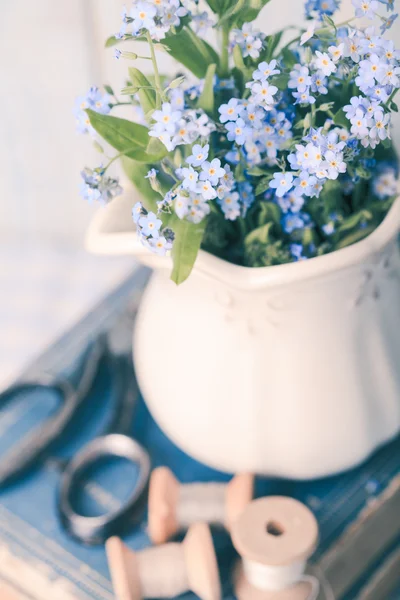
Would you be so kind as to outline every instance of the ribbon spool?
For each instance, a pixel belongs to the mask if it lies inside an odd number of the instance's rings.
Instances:
[[[248,473],[238,474],[228,483],[201,483],[181,484],[167,467],[161,467],[154,470],[151,476],[149,488],[148,511],[148,519],[149,535],[154,544],[164,543],[179,531],[187,528],[192,524],[198,522],[223,525],[229,530],[234,522],[253,498],[254,476]]]
[[[203,600],[220,600],[221,592],[217,561],[210,531],[207,525],[199,523],[192,525],[182,543],[170,543],[136,552],[127,547],[119,537],[113,537],[106,541],[106,549],[109,567],[113,584],[116,600],[140,600],[144,598],[171,598],[186,592],[192,591]]]
[[[255,500],[248,505],[232,527],[231,534],[233,544],[242,558],[235,572],[235,589],[238,600],[311,600],[317,597],[319,589],[318,579],[304,575],[307,560],[315,549],[318,539],[318,524],[312,512],[304,505],[296,500],[286,497],[272,496]]]

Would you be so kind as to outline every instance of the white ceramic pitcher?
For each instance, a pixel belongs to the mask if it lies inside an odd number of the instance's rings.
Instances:
[[[261,474],[306,479],[330,475],[356,465],[400,430],[400,257],[397,237],[400,221],[400,198],[396,201],[383,223],[367,238],[351,246],[324,256],[301,262],[265,268],[250,268],[233,265],[202,251],[190,278],[179,287],[169,280],[171,260],[155,256],[142,247],[136,236],[131,219],[132,197],[124,196],[98,212],[88,234],[88,246],[91,251],[104,254],[133,254],[143,263],[155,269],[141,305],[134,337],[136,371],[144,397],[155,419],[170,438],[190,455],[215,468],[231,472],[247,470]]]

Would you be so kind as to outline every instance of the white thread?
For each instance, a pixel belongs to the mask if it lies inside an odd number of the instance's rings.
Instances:
[[[298,561],[288,565],[274,566],[267,565],[243,559],[243,568],[245,576],[249,583],[258,589],[265,591],[280,591],[297,583],[302,579],[306,565],[306,561]]]
[[[304,575],[301,579],[300,581],[304,581],[310,583],[311,587],[311,591],[307,599],[308,600],[317,600],[317,599],[319,595],[320,587],[320,583],[318,578],[314,576],[308,575]]]
[[[298,561],[288,565],[276,566],[271,566],[258,563],[243,559],[243,568],[245,576],[249,583],[259,590],[268,591],[280,591],[301,582],[305,582],[311,584],[311,590],[307,600],[317,600],[320,589],[319,579],[317,577],[304,574],[306,563],[305,561]]]
[[[146,549],[136,554],[138,565],[142,595],[149,598],[166,597],[172,597],[177,596],[189,590],[189,584],[187,576],[182,545],[178,543],[171,543],[160,546]]]
[[[179,497],[176,509],[176,517],[179,524],[182,528],[188,527],[193,523],[199,521],[217,524],[224,524],[226,515],[226,509],[225,504],[226,500],[227,484],[221,483],[194,483],[190,484],[181,485],[179,489]]]

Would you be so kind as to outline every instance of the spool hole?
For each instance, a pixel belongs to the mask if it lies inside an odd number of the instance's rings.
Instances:
[[[284,534],[284,529],[282,525],[279,522],[275,521],[268,521],[266,525],[266,532],[270,535],[274,536],[275,537],[279,537]]]

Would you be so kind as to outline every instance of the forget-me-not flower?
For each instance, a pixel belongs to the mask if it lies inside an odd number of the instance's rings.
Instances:
[[[288,172],[289,173],[274,173],[273,178],[269,183],[269,187],[276,190],[275,192],[278,197],[284,196],[293,186],[293,180],[294,178],[292,173]]]
[[[217,185],[220,178],[224,176],[225,172],[224,168],[221,167],[221,163],[220,159],[216,158],[211,161],[212,162],[205,161],[201,166],[200,180],[209,180],[212,185]]]
[[[192,149],[192,153],[186,160],[186,162],[194,167],[200,166],[203,162],[207,160],[209,151],[209,144],[202,146],[199,144],[195,144]]]

